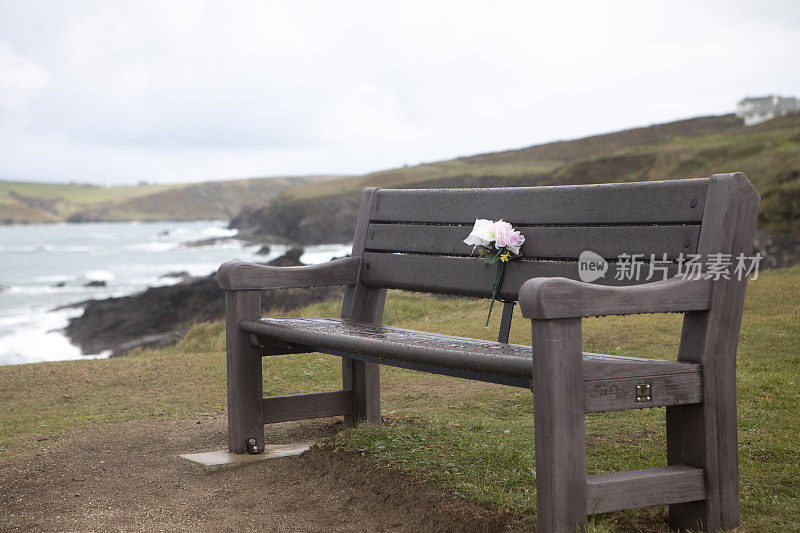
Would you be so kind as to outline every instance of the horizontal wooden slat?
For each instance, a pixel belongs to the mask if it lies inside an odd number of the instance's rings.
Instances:
[[[635,378],[596,380],[584,381],[584,387],[585,409],[587,413],[636,409],[701,403],[702,399],[702,383],[700,371],[666,376],[640,376]],[[651,388],[651,400],[644,402],[637,402],[635,389],[638,384],[648,384]]]
[[[686,279],[677,277],[645,284],[622,287],[612,287],[595,285],[561,278],[539,278],[527,281],[522,287],[519,295],[521,309],[524,317],[535,319],[548,319],[586,317],[601,315],[619,315],[649,313],[682,312],[704,310],[709,308],[713,281],[706,279]]]
[[[525,237],[525,243],[521,249],[523,256],[531,258],[553,259],[576,258],[584,251],[589,250],[607,259],[613,259],[622,254],[643,254],[648,261],[652,253],[660,260],[666,253],[668,259],[675,259],[681,254],[694,254],[696,250],[700,225],[676,225],[672,226],[572,226],[516,227]],[[369,225],[365,249],[375,251],[408,252],[447,255],[471,255],[473,247],[463,243],[473,226],[444,226],[438,225],[374,223]]]
[[[415,291],[468,296],[482,298],[490,297],[496,267],[486,268],[482,259],[478,258],[394,254],[388,253],[364,252],[360,282],[366,285]],[[516,301],[521,286],[527,280],[536,277],[564,277],[570,279],[578,279],[578,262],[516,260],[507,263],[498,298]],[[637,282],[615,279],[615,264],[609,264],[609,269],[604,278],[597,279],[594,283],[604,285],[631,285]],[[646,282],[647,266],[643,264],[641,284]],[[673,266],[667,271],[670,278],[678,269]],[[661,274],[657,273],[653,281],[662,280]]]
[[[314,351],[432,373],[529,388],[533,371],[532,346],[509,344],[423,332],[373,324],[355,323],[337,319],[265,318],[257,321],[242,321],[241,328],[272,343],[276,339],[296,345],[305,345],[308,351]],[[596,412],[698,403],[701,392],[701,365],[589,353],[584,353],[582,361],[586,412]],[[651,401],[636,403],[635,386],[642,383],[651,385]]]
[[[481,189],[436,189],[378,190],[375,194],[370,220],[378,222],[415,222],[472,224],[476,218],[496,220],[503,219],[517,224],[540,225],[671,223],[694,223],[701,222],[708,179],[680,180],[549,187],[532,187]]]
[[[503,374],[468,370],[458,367],[449,367],[425,363],[420,361],[412,361],[387,357],[334,349],[318,350],[323,353],[349,359],[410,370],[471,380],[517,387],[531,390],[531,376],[510,376]]]
[[[701,365],[664,360],[602,354],[583,352],[583,370],[584,381],[620,380],[635,379],[642,380],[646,377],[658,377],[675,376],[681,374],[693,374],[698,381],[700,379]]]
[[[531,376],[532,347],[528,345],[509,344],[492,341],[441,334],[382,325],[327,318],[264,317],[258,320],[243,320],[240,324],[241,330],[269,340],[280,340],[296,346],[304,345],[323,352],[330,349],[423,361],[428,363],[519,376]],[[586,352],[583,359],[583,374],[586,380],[626,379],[647,376],[669,376],[686,373],[699,373],[700,364],[590,353]]]
[[[705,499],[704,470],[683,465],[673,465],[657,468],[610,473],[587,476],[587,515],[641,507],[697,501]]]
[[[304,353],[308,353],[308,348],[301,346],[293,346],[285,342],[262,338],[258,338],[255,334],[249,334],[248,339],[250,346],[257,349],[259,355],[263,357],[275,355],[280,355]]]
[[[353,412],[352,394],[350,390],[338,390],[325,392],[269,397],[263,398],[264,423],[270,423],[315,418],[319,418],[349,414]]]
[[[360,258],[356,257],[346,257],[315,265],[307,266],[283,267],[264,265],[242,261],[229,261],[222,264],[218,270],[218,283],[221,289],[230,290],[293,288],[355,284],[357,280]]]

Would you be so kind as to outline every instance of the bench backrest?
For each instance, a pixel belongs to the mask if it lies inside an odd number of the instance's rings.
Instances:
[[[479,189],[377,189],[365,191],[358,234],[364,243],[355,243],[354,252],[363,244],[363,257],[360,280],[366,286],[489,298],[495,268],[484,269],[480,258],[470,256],[472,248],[462,242],[469,233],[476,218],[505,219],[525,235],[526,241],[522,249],[523,257],[507,264],[499,296],[506,300],[516,300],[521,283],[532,277],[557,276],[578,279],[577,260],[582,251],[592,251],[609,260],[615,260],[621,254],[642,254],[641,260],[649,264],[651,254],[674,261],[681,254],[733,252],[729,244],[719,242],[718,228],[729,207],[727,187],[711,186],[715,181],[727,185],[742,179],[749,185],[745,176],[730,174],[698,179],[588,185]],[[601,284],[628,284],[647,282],[648,264],[643,265],[640,280],[616,280],[614,264],[610,263],[606,276],[595,281]],[[698,247],[704,234],[708,232],[704,249]],[[368,211],[368,223],[362,220]]]

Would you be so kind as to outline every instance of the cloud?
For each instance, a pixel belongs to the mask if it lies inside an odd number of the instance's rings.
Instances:
[[[34,62],[14,52],[8,43],[0,41],[0,112],[11,114],[24,112],[27,108],[29,98],[36,92],[46,87],[50,80],[46,72]]]
[[[362,0],[346,2],[65,2],[0,0],[0,114],[0,176],[8,178],[113,181],[214,179],[258,175],[359,172],[543,142],[697,115],[729,112],[744,94],[800,91],[800,72],[788,67],[790,51],[800,48],[796,2],[674,2],[560,3],[446,1],[389,3]]]

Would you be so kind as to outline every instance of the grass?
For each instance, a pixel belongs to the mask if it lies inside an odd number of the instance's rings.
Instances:
[[[365,455],[387,466],[420,476],[449,490],[523,517],[535,518],[535,486],[532,396],[523,390],[385,367],[382,372],[384,426],[364,425],[338,433],[329,444],[341,450]],[[0,367],[0,460],[16,455],[41,440],[91,425],[143,418],[189,418],[225,411],[224,326],[220,323],[197,325],[178,345],[155,351],[140,351],[120,359],[75,361]],[[738,356],[738,390],[742,531],[800,530],[800,441],[798,378],[800,366],[800,267],[763,272],[749,286]],[[587,464],[591,473],[665,465],[664,409],[587,415]],[[677,348],[681,321],[679,315],[647,315],[631,317],[610,317],[584,320],[585,350],[672,359]],[[487,303],[395,292],[389,296],[384,322],[392,325],[491,339],[498,328],[499,312],[488,329],[482,327]],[[314,354],[274,357],[265,361],[264,394],[272,395],[335,389],[339,384],[339,359]],[[592,524],[597,531],[625,529],[654,530],[665,526],[665,509],[661,507],[596,516]],[[301,316],[336,316],[338,304],[331,302],[312,306],[292,313]],[[529,343],[529,323],[517,316],[512,327],[511,342]]]
[[[22,196],[33,197],[43,200],[62,200],[69,203],[80,204],[91,204],[101,202],[117,201],[137,197],[171,188],[180,187],[175,185],[159,185],[145,184],[129,186],[118,186],[106,187],[88,184],[67,184],[0,181],[0,192],[7,193],[15,193]]]
[[[546,176],[560,166],[560,161],[511,161],[499,163],[488,163],[472,161],[468,158],[460,158],[454,160],[423,164],[411,167],[407,167],[376,172],[362,176],[348,178],[317,184],[313,186],[297,185],[289,188],[281,194],[281,201],[299,201],[345,194],[357,194],[366,186],[389,187],[399,187],[428,186],[433,183],[451,180],[461,182],[485,179],[515,181],[525,181]]]
[[[320,176],[284,178],[260,178],[188,184],[119,186],[104,187],[86,184],[67,184],[0,181],[0,223],[35,223],[63,221],[78,215],[85,220],[123,221],[128,220],[205,219],[217,219],[233,217],[245,205],[264,203],[289,186],[308,182],[329,181],[330,177]]]
[[[124,201],[177,187],[166,185],[147,185],[104,187],[85,184],[65,184],[0,181],[0,222],[7,220],[11,222],[49,222],[62,220],[80,209],[92,206]]]

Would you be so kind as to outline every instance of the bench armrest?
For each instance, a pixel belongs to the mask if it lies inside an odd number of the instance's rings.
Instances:
[[[617,287],[598,285],[561,278],[536,278],[526,281],[520,289],[519,302],[524,317],[534,319],[550,319],[613,315],[696,311],[709,309],[712,281],[705,279],[685,279],[681,277],[674,277],[666,280],[643,284]]]
[[[346,257],[315,265],[307,266],[283,267],[263,265],[242,261],[229,261],[222,264],[218,270],[218,282],[221,289],[230,290],[242,290],[292,288],[303,288],[319,286],[342,285],[355,284],[358,279],[361,259],[357,257]]]

